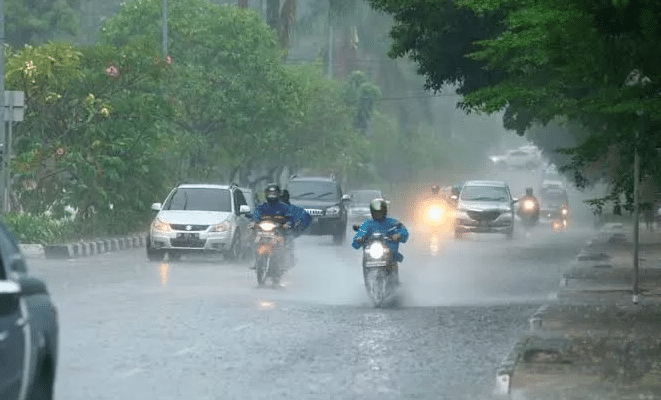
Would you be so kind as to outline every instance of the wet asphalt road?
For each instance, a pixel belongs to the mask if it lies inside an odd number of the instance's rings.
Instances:
[[[428,242],[416,239],[405,245],[407,258],[401,269],[404,293],[401,307],[393,309],[373,309],[363,291],[359,252],[333,246],[326,237],[302,237],[297,244],[299,265],[286,276],[284,289],[258,289],[245,263],[228,264],[218,259],[198,259],[150,264],[142,249],[68,261],[30,259],[33,273],[46,279],[61,313],[61,350],[56,390],[57,400],[136,399],[470,399],[490,397],[497,366],[527,325],[527,319],[556,288],[561,265],[569,261],[583,242],[584,231],[574,231],[562,236],[540,236],[508,242],[502,236],[469,236],[458,242],[442,242],[438,254],[433,255]]]
[[[257,288],[254,275],[246,263],[227,263],[218,258],[192,258],[174,262],[147,262],[144,248],[73,260],[47,260],[33,256],[29,260],[32,272],[46,280],[60,312],[61,334],[59,367],[56,385],[56,400],[285,399],[490,399],[498,364],[528,326],[528,318],[557,288],[561,268],[570,262],[591,231],[577,227],[558,236],[541,228],[529,238],[518,231],[513,242],[500,235],[467,235],[459,242],[445,236],[434,240],[411,227],[412,239],[401,248],[406,258],[400,270],[403,287],[402,305],[391,309],[373,309],[364,291],[359,252],[345,246],[333,246],[329,237],[300,237],[295,245],[299,264],[284,277],[284,288]]]

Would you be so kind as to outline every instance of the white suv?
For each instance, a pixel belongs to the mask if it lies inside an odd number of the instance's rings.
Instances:
[[[509,240],[513,237],[515,217],[514,204],[519,201],[512,197],[508,184],[501,181],[469,181],[464,183],[459,196],[455,213],[455,229],[454,234],[455,238],[459,238],[465,233],[471,232],[480,233],[504,233]]]
[[[152,210],[158,211],[151,225],[147,245],[147,256],[151,261],[162,260],[166,251],[171,259],[177,259],[185,252],[221,252],[229,259],[235,259],[246,252],[249,247],[249,232],[247,228],[249,221],[247,216],[251,211],[241,190],[236,185],[196,184],[181,184],[170,192],[163,204],[154,202]]]

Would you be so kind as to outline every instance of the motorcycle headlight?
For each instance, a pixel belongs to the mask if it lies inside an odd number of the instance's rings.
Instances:
[[[535,203],[531,200],[526,200],[525,202],[524,200],[523,206],[525,210],[533,210],[535,207]]]
[[[212,225],[211,230],[211,232],[225,232],[230,230],[231,228],[231,224],[227,221],[223,221],[223,222],[216,224]]]
[[[568,214],[568,210],[566,209],[562,209],[562,215],[566,215]]]
[[[276,228],[276,224],[270,221],[263,221],[259,223],[259,225],[260,229],[264,231],[271,231]]]
[[[367,251],[371,258],[377,259],[381,258],[384,254],[386,250],[384,246],[380,243],[376,242],[371,245],[370,246],[367,250]]]
[[[441,219],[443,217],[444,211],[442,208],[438,207],[431,207],[428,211],[428,215],[429,219],[434,220],[436,221]]]
[[[340,209],[339,206],[333,206],[326,209],[326,215],[335,215],[340,213]]]
[[[159,219],[154,219],[151,226],[152,230],[156,231],[165,232],[169,232],[172,230],[170,224],[166,222]]]

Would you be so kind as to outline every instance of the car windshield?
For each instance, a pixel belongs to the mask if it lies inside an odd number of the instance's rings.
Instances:
[[[351,202],[354,204],[366,205],[370,203],[373,199],[382,197],[380,191],[374,190],[366,190],[364,191],[357,191],[351,192]]]
[[[503,186],[464,186],[460,196],[461,200],[472,201],[507,201],[509,198],[507,188]]]
[[[226,189],[214,188],[178,188],[172,196],[168,199],[163,207],[164,210],[184,210],[207,211],[231,212],[231,198],[230,191]]]
[[[290,199],[325,200],[335,199],[338,196],[336,184],[332,182],[320,181],[292,181],[288,188],[290,195]]]

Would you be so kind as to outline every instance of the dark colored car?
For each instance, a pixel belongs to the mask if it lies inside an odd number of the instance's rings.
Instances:
[[[334,178],[314,177],[295,177],[290,180],[287,187],[290,193],[290,200],[291,204],[304,208],[313,218],[312,224],[306,233],[313,235],[332,235],[334,244],[342,244],[346,238],[348,213],[347,204],[350,199],[349,195],[343,195],[341,185]]]
[[[6,226],[0,222],[0,306],[0,400],[52,400],[58,352],[58,341],[59,329],[56,309],[51,300],[44,282],[28,275],[25,259],[14,237]]]

